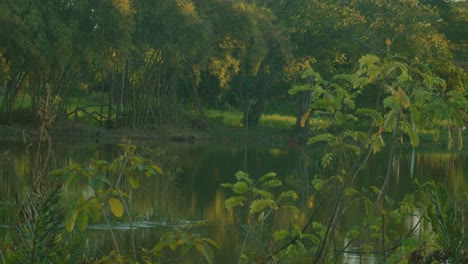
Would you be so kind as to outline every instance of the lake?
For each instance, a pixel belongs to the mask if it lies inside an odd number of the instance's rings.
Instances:
[[[191,224],[204,224],[191,231],[214,240],[220,245],[220,249],[215,250],[215,263],[238,263],[243,241],[242,228],[238,226],[242,216],[225,209],[224,202],[233,192],[219,186],[222,183],[235,182],[235,173],[241,170],[257,179],[268,172],[277,172],[278,178],[299,194],[298,207],[306,209],[308,200],[311,195],[311,181],[320,168],[322,149],[314,146],[290,147],[286,145],[270,146],[263,144],[256,144],[254,140],[242,143],[198,141],[192,144],[146,140],[135,140],[131,143],[137,146],[139,154],[152,159],[165,170],[165,175],[146,179],[139,190],[129,192],[136,230],[135,235],[137,248],[153,248],[162,233]],[[398,151],[398,158],[395,164],[397,168],[391,180],[389,188],[389,196],[398,201],[405,195],[416,190],[414,179],[422,183],[432,179],[460,192],[468,190],[468,156],[466,151],[453,155],[445,149],[433,146],[416,149],[403,148]],[[11,236],[14,216],[8,215],[8,209],[15,197],[29,187],[32,182],[30,175],[30,161],[35,151],[35,144],[26,148],[24,142],[0,142],[0,206],[5,207],[0,212],[5,215],[0,217],[0,235],[4,237]],[[102,143],[96,141],[55,139],[51,146],[50,159],[47,161],[49,168],[59,168],[75,163],[86,163],[93,159],[111,160],[121,153],[121,148],[117,145],[120,141]],[[99,256],[114,249],[111,236],[104,223],[93,223],[84,231],[86,238],[83,242],[90,253]],[[369,164],[358,176],[356,184],[380,186],[386,174],[388,154],[379,153],[371,157]],[[129,226],[126,222],[112,220],[112,226],[121,251],[126,252],[131,249]],[[340,256],[342,263],[379,263],[379,257],[371,255],[362,256],[350,253],[345,253]],[[351,211],[344,216],[345,223],[352,225],[362,222],[362,214]],[[205,263],[203,258],[199,253],[179,261],[183,263]],[[84,185],[82,189],[66,191],[85,197],[91,192]],[[411,228],[412,221],[407,220],[401,227],[402,232]],[[279,217],[280,224],[288,222],[288,216]],[[340,243],[344,246],[349,239],[343,234]],[[346,250],[350,252],[359,249],[354,245]],[[45,155],[40,155],[40,160],[45,161]]]

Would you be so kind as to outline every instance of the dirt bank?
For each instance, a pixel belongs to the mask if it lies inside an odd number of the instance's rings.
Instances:
[[[127,128],[109,129],[101,128],[80,123],[71,122],[62,125],[47,129],[45,136],[56,140],[66,139],[74,141],[88,141],[113,142],[125,139],[130,140],[150,140],[185,142],[190,143],[212,141],[220,142],[241,143],[250,142],[258,144],[275,145],[294,145],[305,141],[305,136],[298,138],[295,134],[281,129],[267,128],[262,127],[249,129],[228,127],[214,124],[210,125],[203,129],[195,128],[166,127],[160,130],[150,129],[135,129]],[[7,141],[22,141],[26,140],[30,142],[40,139],[41,134],[39,128],[30,127],[18,125],[0,125],[0,139]]]

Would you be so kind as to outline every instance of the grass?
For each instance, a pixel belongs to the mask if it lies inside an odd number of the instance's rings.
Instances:
[[[242,117],[242,113],[239,111],[232,111],[234,110],[227,111],[223,111],[211,109],[205,109],[205,114],[208,119],[225,126],[230,127],[242,127],[242,123],[241,121]]]
[[[260,121],[260,126],[264,127],[288,129],[289,128],[294,127],[294,126],[296,122],[296,118],[293,116],[277,114],[263,114]]]
[[[222,125],[229,127],[243,127],[242,121],[242,117],[243,113],[239,111],[229,110],[231,111],[222,111],[211,109],[206,109],[205,113],[208,119],[216,122]],[[287,129],[292,127],[295,125],[296,119],[294,116],[278,114],[263,114],[260,121],[259,127],[276,128]]]

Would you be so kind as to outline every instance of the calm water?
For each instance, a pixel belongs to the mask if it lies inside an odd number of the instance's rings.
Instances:
[[[138,146],[138,152],[147,157],[151,157],[168,172],[166,176],[148,179],[138,191],[131,192],[131,206],[136,215],[135,222],[138,228],[136,232],[137,247],[153,248],[161,232],[191,223],[205,222],[207,226],[192,231],[212,238],[220,244],[221,249],[216,250],[216,263],[237,263],[241,245],[242,237],[236,224],[239,219],[231,212],[225,210],[224,203],[230,192],[220,188],[220,183],[231,182],[235,180],[234,174],[241,169],[255,178],[272,171],[276,172],[280,178],[298,192],[304,206],[310,194],[310,181],[320,165],[321,149],[312,147],[302,148],[289,148],[285,146],[271,147],[260,146],[253,143],[243,144],[200,142],[194,144],[182,143],[155,142],[148,141],[132,142]],[[425,148],[414,152],[410,149],[400,150],[396,165],[398,169],[392,180],[390,187],[390,196],[398,199],[415,190],[413,180],[418,179],[421,183],[431,179],[446,183],[459,191],[468,189],[468,156],[466,152],[456,155],[452,164],[451,154],[446,151],[435,148]],[[29,174],[29,159],[24,144],[20,142],[0,142],[0,207],[4,205],[20,192],[32,183]],[[59,168],[73,163],[87,163],[91,158],[110,160],[121,152],[117,142],[106,144],[94,142],[75,142],[56,140],[52,145],[52,151],[49,162],[50,168]],[[381,153],[371,158],[369,166],[359,175],[359,183],[380,185],[386,173],[387,155]],[[87,239],[84,243],[98,255],[100,251],[107,252],[113,249],[110,233],[101,225],[97,224],[86,230]],[[128,225],[115,222],[116,234],[121,251],[130,250]],[[378,259],[371,256],[361,258],[352,254],[346,254],[342,256],[344,263],[378,263]],[[344,217],[349,224],[361,223],[361,214],[350,213]],[[11,223],[0,222],[0,236],[10,230]],[[185,261],[189,263],[203,262],[202,257],[196,256]],[[77,191],[86,196],[87,189]],[[12,217],[1,217],[3,222]],[[34,154],[34,145],[28,151]]]

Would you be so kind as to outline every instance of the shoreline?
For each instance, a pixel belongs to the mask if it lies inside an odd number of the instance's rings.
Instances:
[[[130,128],[122,128],[110,129],[97,127],[79,123],[68,123],[62,126],[57,126],[47,131],[47,135],[53,140],[64,141],[81,141],[90,142],[94,141],[104,143],[115,143],[119,141],[132,140],[138,141],[151,140],[163,142],[188,143],[218,142],[239,143],[252,143],[269,146],[276,146],[291,147],[306,146],[307,138],[313,136],[312,132],[306,133],[297,133],[290,130],[263,127],[251,128],[246,132],[244,128],[228,127],[214,124],[210,124],[206,129],[169,127],[163,128],[161,132],[150,129]],[[25,142],[32,143],[39,140],[40,134],[39,128],[15,124],[11,125],[6,125],[0,124],[0,141],[11,142]],[[447,146],[446,135],[441,134],[438,142],[423,140],[424,135],[419,139],[421,140],[417,148],[439,148]],[[464,130],[462,136],[465,146],[468,141],[468,130]],[[409,146],[408,142],[404,141],[403,146]],[[465,147],[461,152],[468,151]]]

